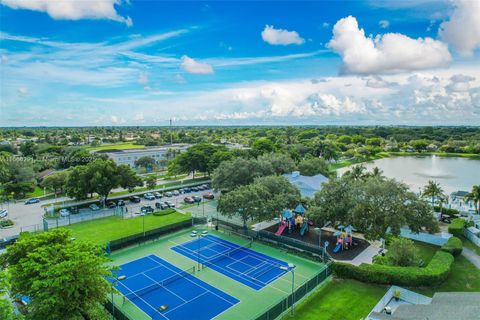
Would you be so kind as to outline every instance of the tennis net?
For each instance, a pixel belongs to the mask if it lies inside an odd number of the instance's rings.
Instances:
[[[191,267],[191,268],[181,271],[163,280],[147,286],[138,290],[132,292],[124,295],[124,300],[131,301],[149,293],[158,289],[166,286],[176,281],[184,278],[195,273],[195,267]]]
[[[230,249],[225,252],[222,252],[217,255],[214,256],[207,261],[202,262],[202,268],[206,268],[224,259],[229,258],[236,254],[237,253],[246,249],[251,248],[252,244],[252,242],[248,242],[247,244]]]

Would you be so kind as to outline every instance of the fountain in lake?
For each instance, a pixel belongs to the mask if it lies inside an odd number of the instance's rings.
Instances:
[[[445,179],[452,178],[455,176],[450,175],[446,172],[441,169],[438,164],[438,157],[434,154],[431,158],[431,163],[430,168],[421,172],[416,172],[417,175],[430,178],[443,178]]]

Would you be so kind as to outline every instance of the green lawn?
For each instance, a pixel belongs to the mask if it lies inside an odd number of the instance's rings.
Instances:
[[[434,292],[462,291],[473,292],[480,292],[480,273],[478,269],[464,257],[460,255],[461,256],[456,257],[449,276],[445,282],[438,287],[432,288],[411,289],[413,290],[426,295],[432,296]]]
[[[72,230],[74,237],[85,240],[90,240],[103,245],[109,241],[125,237],[131,235],[143,232],[143,218],[139,216],[134,218],[126,219],[114,216],[104,218],[78,223],[67,226],[65,228]],[[190,215],[185,215],[177,213],[175,213],[165,216],[155,216],[150,214],[145,216],[145,229],[146,231],[158,228],[167,225],[191,219]]]
[[[352,280],[332,280],[315,292],[303,302],[297,306],[294,316],[287,315],[282,319],[309,320],[358,320],[366,317],[373,307],[377,304],[379,300],[387,291],[387,287],[379,285],[366,284]]]
[[[462,242],[464,247],[465,247],[475,252],[480,256],[480,247],[476,245],[466,238],[465,237],[461,237]]]
[[[94,147],[88,146],[84,148],[90,151],[96,151],[114,149],[120,149],[118,150],[125,149],[130,149],[145,148],[145,146],[143,145],[138,145],[130,143],[120,143],[116,144],[103,144],[97,147]]]
[[[422,242],[414,241],[415,242],[415,246],[418,250],[418,258],[423,260],[425,265],[427,265],[430,261],[436,252],[440,247]]]

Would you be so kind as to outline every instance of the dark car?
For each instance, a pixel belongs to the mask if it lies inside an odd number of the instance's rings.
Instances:
[[[137,196],[132,196],[129,198],[130,202],[135,203],[139,203],[141,202],[141,198]]]
[[[195,201],[192,197],[188,196],[184,198],[184,202],[186,203],[190,203],[189,204],[196,202]]]
[[[211,200],[215,198],[214,194],[212,192],[208,192],[210,193],[203,194],[203,198],[206,199],[207,199]]]
[[[208,184],[204,184],[202,185],[204,189],[205,190],[206,190],[210,189],[210,185]]]
[[[197,186],[198,190],[205,190],[206,189],[204,185],[199,185],[201,186]]]
[[[0,238],[0,249],[5,249],[7,245],[8,245],[12,244],[16,242],[19,236],[20,235],[17,235],[8,237],[2,238]]]
[[[69,209],[72,214],[78,214],[79,212],[79,208],[75,206],[71,207]]]
[[[111,209],[116,207],[118,205],[114,202],[108,202],[107,205],[107,207]]]
[[[25,205],[33,204],[41,202],[40,201],[40,199],[36,198],[32,198],[30,199],[29,199],[25,201]]]
[[[121,207],[125,206],[125,202],[122,200],[118,200],[117,202],[117,206]]]
[[[142,206],[140,212],[146,214],[155,212],[154,211],[154,209],[150,206]]]
[[[196,187],[192,187],[191,189],[194,193],[195,192],[199,191],[199,188],[195,186]]]
[[[193,198],[194,202],[198,203],[202,201],[202,197],[198,196],[193,196]]]
[[[183,189],[184,191],[184,193],[190,193],[191,192],[191,188],[187,188],[189,187]]]
[[[155,202],[155,208],[159,209],[163,209],[161,207],[162,203],[158,202]]]
[[[153,193],[156,199],[158,199],[162,198],[163,195],[159,192],[155,192]]]

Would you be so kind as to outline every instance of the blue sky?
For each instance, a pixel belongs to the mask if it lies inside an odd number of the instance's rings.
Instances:
[[[430,1],[341,1],[276,2],[188,1],[144,1],[98,0],[94,1],[0,0],[0,77],[0,126],[125,125],[166,125],[168,119],[173,118],[177,124],[399,124],[479,125],[480,121],[480,0]]]

